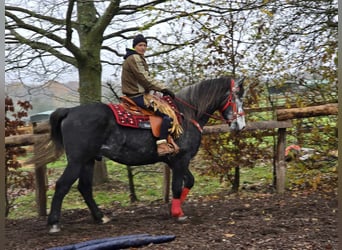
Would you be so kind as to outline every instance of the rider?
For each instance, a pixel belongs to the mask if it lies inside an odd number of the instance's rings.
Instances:
[[[160,93],[171,96],[173,98],[175,97],[174,93],[168,89],[161,83],[156,80],[149,74],[148,65],[144,57],[147,47],[147,40],[142,34],[138,34],[133,40],[133,48],[126,48],[126,54],[124,57],[125,61],[123,62],[121,81],[122,85],[122,93],[131,99],[139,106],[145,109],[149,109],[154,108],[145,104],[144,95],[154,92],[156,94]],[[172,120],[169,116],[157,109],[158,110],[154,110],[155,114],[162,117],[162,121],[159,138],[156,142],[158,155],[163,156],[169,154],[176,153],[179,149],[172,139],[172,144],[168,143],[167,139],[169,134],[169,129],[172,123]]]

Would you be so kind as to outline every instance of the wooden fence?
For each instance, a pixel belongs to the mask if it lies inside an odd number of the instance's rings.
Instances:
[[[269,130],[277,129],[277,149],[275,162],[276,188],[278,193],[283,193],[285,190],[286,168],[285,158],[286,136],[286,129],[292,127],[292,123],[291,119],[327,115],[337,115],[337,104],[328,104],[312,107],[302,108],[284,109],[276,110],[278,120],[254,122],[247,123],[246,127],[244,131]],[[49,126],[46,122],[33,125],[33,134],[27,134],[11,136],[5,138],[5,144],[8,146],[21,146],[34,145],[38,143],[48,136]],[[46,194],[47,186],[46,165],[42,166],[35,166],[36,190],[36,198],[38,210],[38,214],[42,216],[46,216]],[[226,133],[231,131],[227,125],[214,125],[204,127],[203,134],[220,133]],[[165,201],[169,201],[170,185],[170,172],[169,168],[165,168],[164,175],[164,185],[163,192]]]

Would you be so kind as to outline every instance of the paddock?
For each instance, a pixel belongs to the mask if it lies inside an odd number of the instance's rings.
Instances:
[[[283,194],[285,190],[286,174],[285,150],[286,146],[286,130],[292,127],[292,119],[299,119],[309,117],[332,115],[337,115],[337,104],[327,104],[312,107],[300,108],[280,109],[276,110],[278,120],[254,122],[247,123],[246,127],[244,131],[258,131],[262,130],[267,131],[275,131],[277,138],[274,178],[276,185],[276,189],[279,194]],[[46,122],[41,122],[39,123],[34,123],[33,126],[32,133],[26,133],[31,130],[26,128],[26,132],[19,135],[12,136],[4,138],[6,146],[22,146],[33,145],[31,146],[38,145],[45,138],[49,137],[49,124]],[[42,166],[35,166],[35,185],[38,214],[41,216],[46,216],[46,199],[47,175],[46,176],[47,169],[46,165]],[[164,173],[164,184],[162,192],[166,203],[169,201],[170,191],[170,170],[165,166]],[[228,126],[224,125],[214,125],[210,126],[205,126],[202,134],[221,133],[227,133],[231,132]]]

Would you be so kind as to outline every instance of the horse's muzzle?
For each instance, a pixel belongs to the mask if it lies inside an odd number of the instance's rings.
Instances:
[[[231,123],[230,128],[230,129],[234,131],[238,131],[242,130],[246,127],[245,116],[243,115],[238,115],[236,119]]]

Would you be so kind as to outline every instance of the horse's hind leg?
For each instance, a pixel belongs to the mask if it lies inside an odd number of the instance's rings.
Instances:
[[[93,177],[94,165],[94,160],[90,160],[92,161],[87,164],[86,164],[80,173],[78,188],[79,191],[82,195],[87,205],[90,210],[93,217],[96,222],[102,223],[106,223],[111,220],[107,217],[103,215],[103,214],[98,207],[93,197],[92,186]]]
[[[50,213],[48,217],[48,225],[50,225],[51,226],[50,233],[55,233],[60,231],[59,222],[61,210],[62,203],[65,196],[69,191],[74,182],[76,181],[79,176],[81,165],[77,164],[71,164],[69,162],[61,177],[57,180],[55,188],[55,192],[52,200]]]

